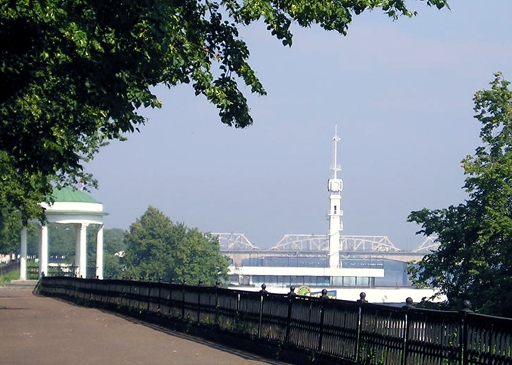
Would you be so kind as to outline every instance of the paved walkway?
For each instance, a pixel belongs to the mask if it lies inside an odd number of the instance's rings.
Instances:
[[[0,292],[0,364],[11,365],[23,365],[27,364],[47,365],[64,364],[83,365],[87,364],[104,365],[136,364],[197,365],[247,365],[268,364],[283,365],[282,363],[241,352],[196,338],[126,319],[100,310],[75,306],[59,300],[32,295],[32,287],[1,287]]]

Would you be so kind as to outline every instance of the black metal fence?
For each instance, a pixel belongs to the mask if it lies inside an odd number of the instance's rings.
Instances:
[[[202,287],[173,284],[116,280],[102,280],[61,277],[43,277],[39,284],[40,293],[93,306],[123,312],[166,325],[179,323],[202,328],[210,332],[235,335],[240,340],[249,339],[263,345],[307,355],[311,363],[330,362],[344,364],[412,365],[512,365],[512,319],[480,315],[473,313],[397,308],[383,305],[305,297],[289,297],[285,295],[265,294],[212,287]]]
[[[18,261],[14,261],[4,265],[0,266],[0,276],[3,276],[13,271],[18,270],[19,270],[20,266],[20,262]]]

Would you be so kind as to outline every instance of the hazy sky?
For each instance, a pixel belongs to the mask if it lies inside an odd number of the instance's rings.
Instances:
[[[438,11],[422,2],[408,2],[421,13],[413,19],[403,18],[394,22],[378,11],[355,17],[346,37],[314,27],[309,29],[295,28],[293,47],[284,47],[260,25],[243,28],[242,33],[251,50],[250,62],[268,92],[266,97],[249,96],[254,125],[245,129],[234,129],[221,124],[215,108],[202,97],[195,97],[191,87],[181,86],[170,90],[159,88],[156,95],[165,103],[163,109],[144,111],[150,122],[125,142],[115,142],[103,149],[86,169],[99,179],[100,188],[91,194],[104,204],[106,228],[128,228],[150,205],[159,209],[173,220],[204,231],[244,233],[254,245],[272,247],[285,234],[326,234],[328,230],[327,214],[329,206],[328,179],[331,175],[332,139],[336,122],[340,138],[338,160],[345,185],[342,197],[344,235],[386,235],[398,248],[415,249],[425,239],[414,234],[418,227],[406,221],[408,214],[423,207],[442,208],[462,202],[466,195],[461,189],[465,178],[459,162],[478,147],[480,124],[474,117],[472,97],[477,90],[488,88],[494,72],[502,71],[507,79],[512,80],[512,0],[451,0],[451,10]]]

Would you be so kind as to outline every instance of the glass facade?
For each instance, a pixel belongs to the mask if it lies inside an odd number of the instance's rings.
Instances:
[[[277,255],[273,256],[252,257],[242,260],[241,266],[264,267],[312,267],[316,268],[320,267],[324,268],[329,266],[329,261],[326,255],[316,256],[285,255],[287,256]],[[383,269],[385,260],[380,259],[340,259],[340,266],[344,268],[372,268]]]
[[[262,275],[253,275],[250,281],[253,285],[258,286],[264,283],[273,286],[280,286],[287,287],[292,285],[296,286],[313,286],[326,287],[330,286],[343,287],[362,287],[366,288],[375,286],[375,278],[369,277],[340,277],[318,276],[284,276]]]
[[[277,286],[286,287],[290,286],[333,287],[352,287],[371,288],[376,286],[376,278],[372,277],[363,277],[349,276],[341,277],[317,276],[275,275],[246,275],[238,279],[232,276],[231,282],[240,285],[250,285],[259,286],[264,283],[271,286]],[[311,255],[289,254],[285,255],[276,253],[276,255],[270,256],[259,256],[257,255],[241,260],[241,266],[257,267],[327,268],[329,265],[328,255]],[[342,268],[353,269],[384,269],[385,265],[383,259],[373,259],[341,258],[340,265]]]
[[[298,255],[289,255],[285,256],[275,256],[255,257],[242,260],[242,266],[271,267],[328,267],[328,261],[326,257],[322,256],[302,257]]]
[[[306,285],[307,286],[330,286],[330,276],[284,276],[262,275],[253,275],[252,278],[252,284],[258,286],[264,283],[268,285],[279,286],[287,287],[291,285],[298,286]]]

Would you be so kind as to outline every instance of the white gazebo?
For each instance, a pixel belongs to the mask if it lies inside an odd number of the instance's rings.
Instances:
[[[92,224],[100,226],[97,235],[96,277],[103,280],[103,216],[107,214],[103,212],[103,204],[99,203],[89,195],[82,191],[71,188],[62,188],[60,189],[54,189],[53,195],[54,203],[50,205],[46,203],[41,203],[45,210],[48,223],[69,224],[74,224],[76,228],[75,261],[75,275],[78,277],[87,278],[87,227]],[[48,241],[48,229],[47,225],[42,225],[38,222],[30,222],[34,224],[39,224],[40,231],[39,238],[39,277],[48,273],[49,242]],[[20,280],[27,280],[27,228],[23,227],[21,235]]]

